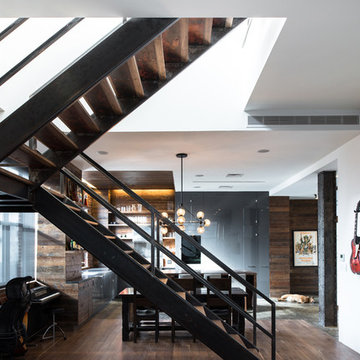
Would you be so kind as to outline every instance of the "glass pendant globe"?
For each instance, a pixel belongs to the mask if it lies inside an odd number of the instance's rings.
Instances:
[[[183,225],[179,225],[179,229],[183,231],[185,231],[185,226]]]
[[[209,219],[205,219],[204,222],[204,226],[207,227],[211,225],[211,221]]]
[[[161,214],[164,218],[168,218],[168,213],[166,212],[162,212]]]
[[[168,232],[168,228],[166,227],[161,227],[161,231],[162,235],[166,235]]]
[[[202,211],[198,211],[196,216],[197,216],[198,219],[200,219],[204,218],[204,212]]]
[[[203,234],[205,230],[206,229],[202,226],[200,226],[197,228],[197,231],[199,234]]]
[[[185,214],[185,209],[181,207],[177,210],[177,214],[180,218],[180,216],[184,216]]]
[[[177,219],[178,224],[183,225],[184,224],[186,220],[184,216],[179,216]]]

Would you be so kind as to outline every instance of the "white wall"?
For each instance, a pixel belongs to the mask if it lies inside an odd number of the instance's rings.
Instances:
[[[337,236],[337,300],[339,309],[338,316],[339,340],[354,350],[360,353],[360,344],[357,326],[360,321],[360,313],[358,310],[360,299],[360,275],[356,275],[352,273],[349,264],[351,252],[351,248],[350,244],[354,234],[354,213],[357,203],[360,199],[360,169],[358,156],[360,148],[360,136],[357,136],[336,150],[330,153],[312,165],[292,177],[271,191],[271,195],[279,194],[282,190],[296,182],[301,180],[312,174],[318,173],[322,171],[337,169],[337,184],[338,188],[337,195],[337,213],[338,217]],[[340,255],[345,255],[342,260]]]
[[[358,311],[360,299],[360,275],[353,274],[350,269],[349,262],[351,252],[350,243],[353,237],[354,227],[354,211],[357,203],[360,199],[360,169],[358,156],[360,147],[360,138],[359,136],[354,139],[339,149],[336,153],[338,160],[338,189],[337,200],[338,222],[337,245],[338,267],[337,271],[338,277],[338,300],[339,312],[338,316],[339,330],[339,340],[356,351],[360,353],[360,346],[358,330],[358,325],[360,321],[360,312]],[[340,258],[341,253],[346,256],[343,262]]]

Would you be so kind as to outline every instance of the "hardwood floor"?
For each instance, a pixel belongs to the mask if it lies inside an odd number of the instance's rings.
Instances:
[[[360,360],[360,355],[338,341],[332,336],[304,320],[293,320],[282,319],[277,321],[277,360]],[[258,339],[259,348],[265,359],[270,359],[270,342],[259,332]],[[269,328],[270,321],[265,320],[260,322],[265,328]]]
[[[122,342],[121,335],[121,303],[113,302],[74,333],[67,333],[68,339],[64,341],[59,337],[54,343],[50,340],[44,342],[34,341],[38,346],[30,347],[25,360],[114,360],[161,360],[166,359],[183,360],[220,359],[219,357],[198,341],[193,344],[192,337],[187,333],[176,332],[176,342],[172,345],[170,332],[160,333],[159,343],[154,343],[154,337],[152,333],[142,333],[136,344],[132,342]],[[360,360],[360,355],[338,342],[335,338],[303,320],[293,320],[279,319],[277,323],[277,360]],[[269,342],[259,334],[258,343],[265,359],[270,359],[269,353],[270,349]],[[268,321],[263,319],[262,324],[268,326]]]

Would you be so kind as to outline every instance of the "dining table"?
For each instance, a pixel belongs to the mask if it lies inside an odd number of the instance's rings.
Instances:
[[[130,335],[134,328],[132,322],[132,305],[134,301],[134,293],[135,291],[133,287],[127,287],[118,294],[122,302],[122,341],[129,341]],[[238,287],[232,287],[231,292],[231,299],[243,309],[245,310],[248,302],[248,295],[246,291]],[[245,319],[240,313],[234,310],[232,315],[232,325],[236,330],[242,334],[244,334],[245,324]],[[195,296],[198,300],[206,305],[207,288],[197,288],[196,291]],[[159,331],[171,331],[171,321],[160,321],[159,327]],[[141,331],[153,331],[155,327],[151,326],[141,328]],[[182,329],[180,325],[178,329]]]

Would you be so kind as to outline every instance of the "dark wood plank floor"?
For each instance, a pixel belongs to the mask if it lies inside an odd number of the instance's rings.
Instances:
[[[115,360],[161,360],[165,359],[184,360],[218,359],[220,358],[198,341],[194,344],[191,337],[184,332],[177,332],[176,343],[171,344],[170,332],[160,334],[159,344],[154,343],[153,333],[141,334],[137,343],[121,341],[121,304],[113,301],[110,305],[74,333],[67,333],[68,337],[65,341],[59,338],[54,343],[50,340],[42,343],[36,341],[37,347],[30,347],[25,360]],[[360,360],[360,355],[354,352],[340,343],[333,337],[303,320],[288,320],[282,319],[277,321],[277,360]],[[270,348],[267,340],[259,334],[259,346],[266,359],[270,359],[269,352]],[[265,319],[262,324],[269,325]]]
[[[277,360],[360,360],[360,355],[338,341],[332,336],[304,320],[293,320],[282,319],[277,321]],[[270,343],[266,337],[259,332],[258,339],[259,349],[266,359],[270,359]],[[260,321],[265,328],[269,328],[270,322],[270,321]]]

